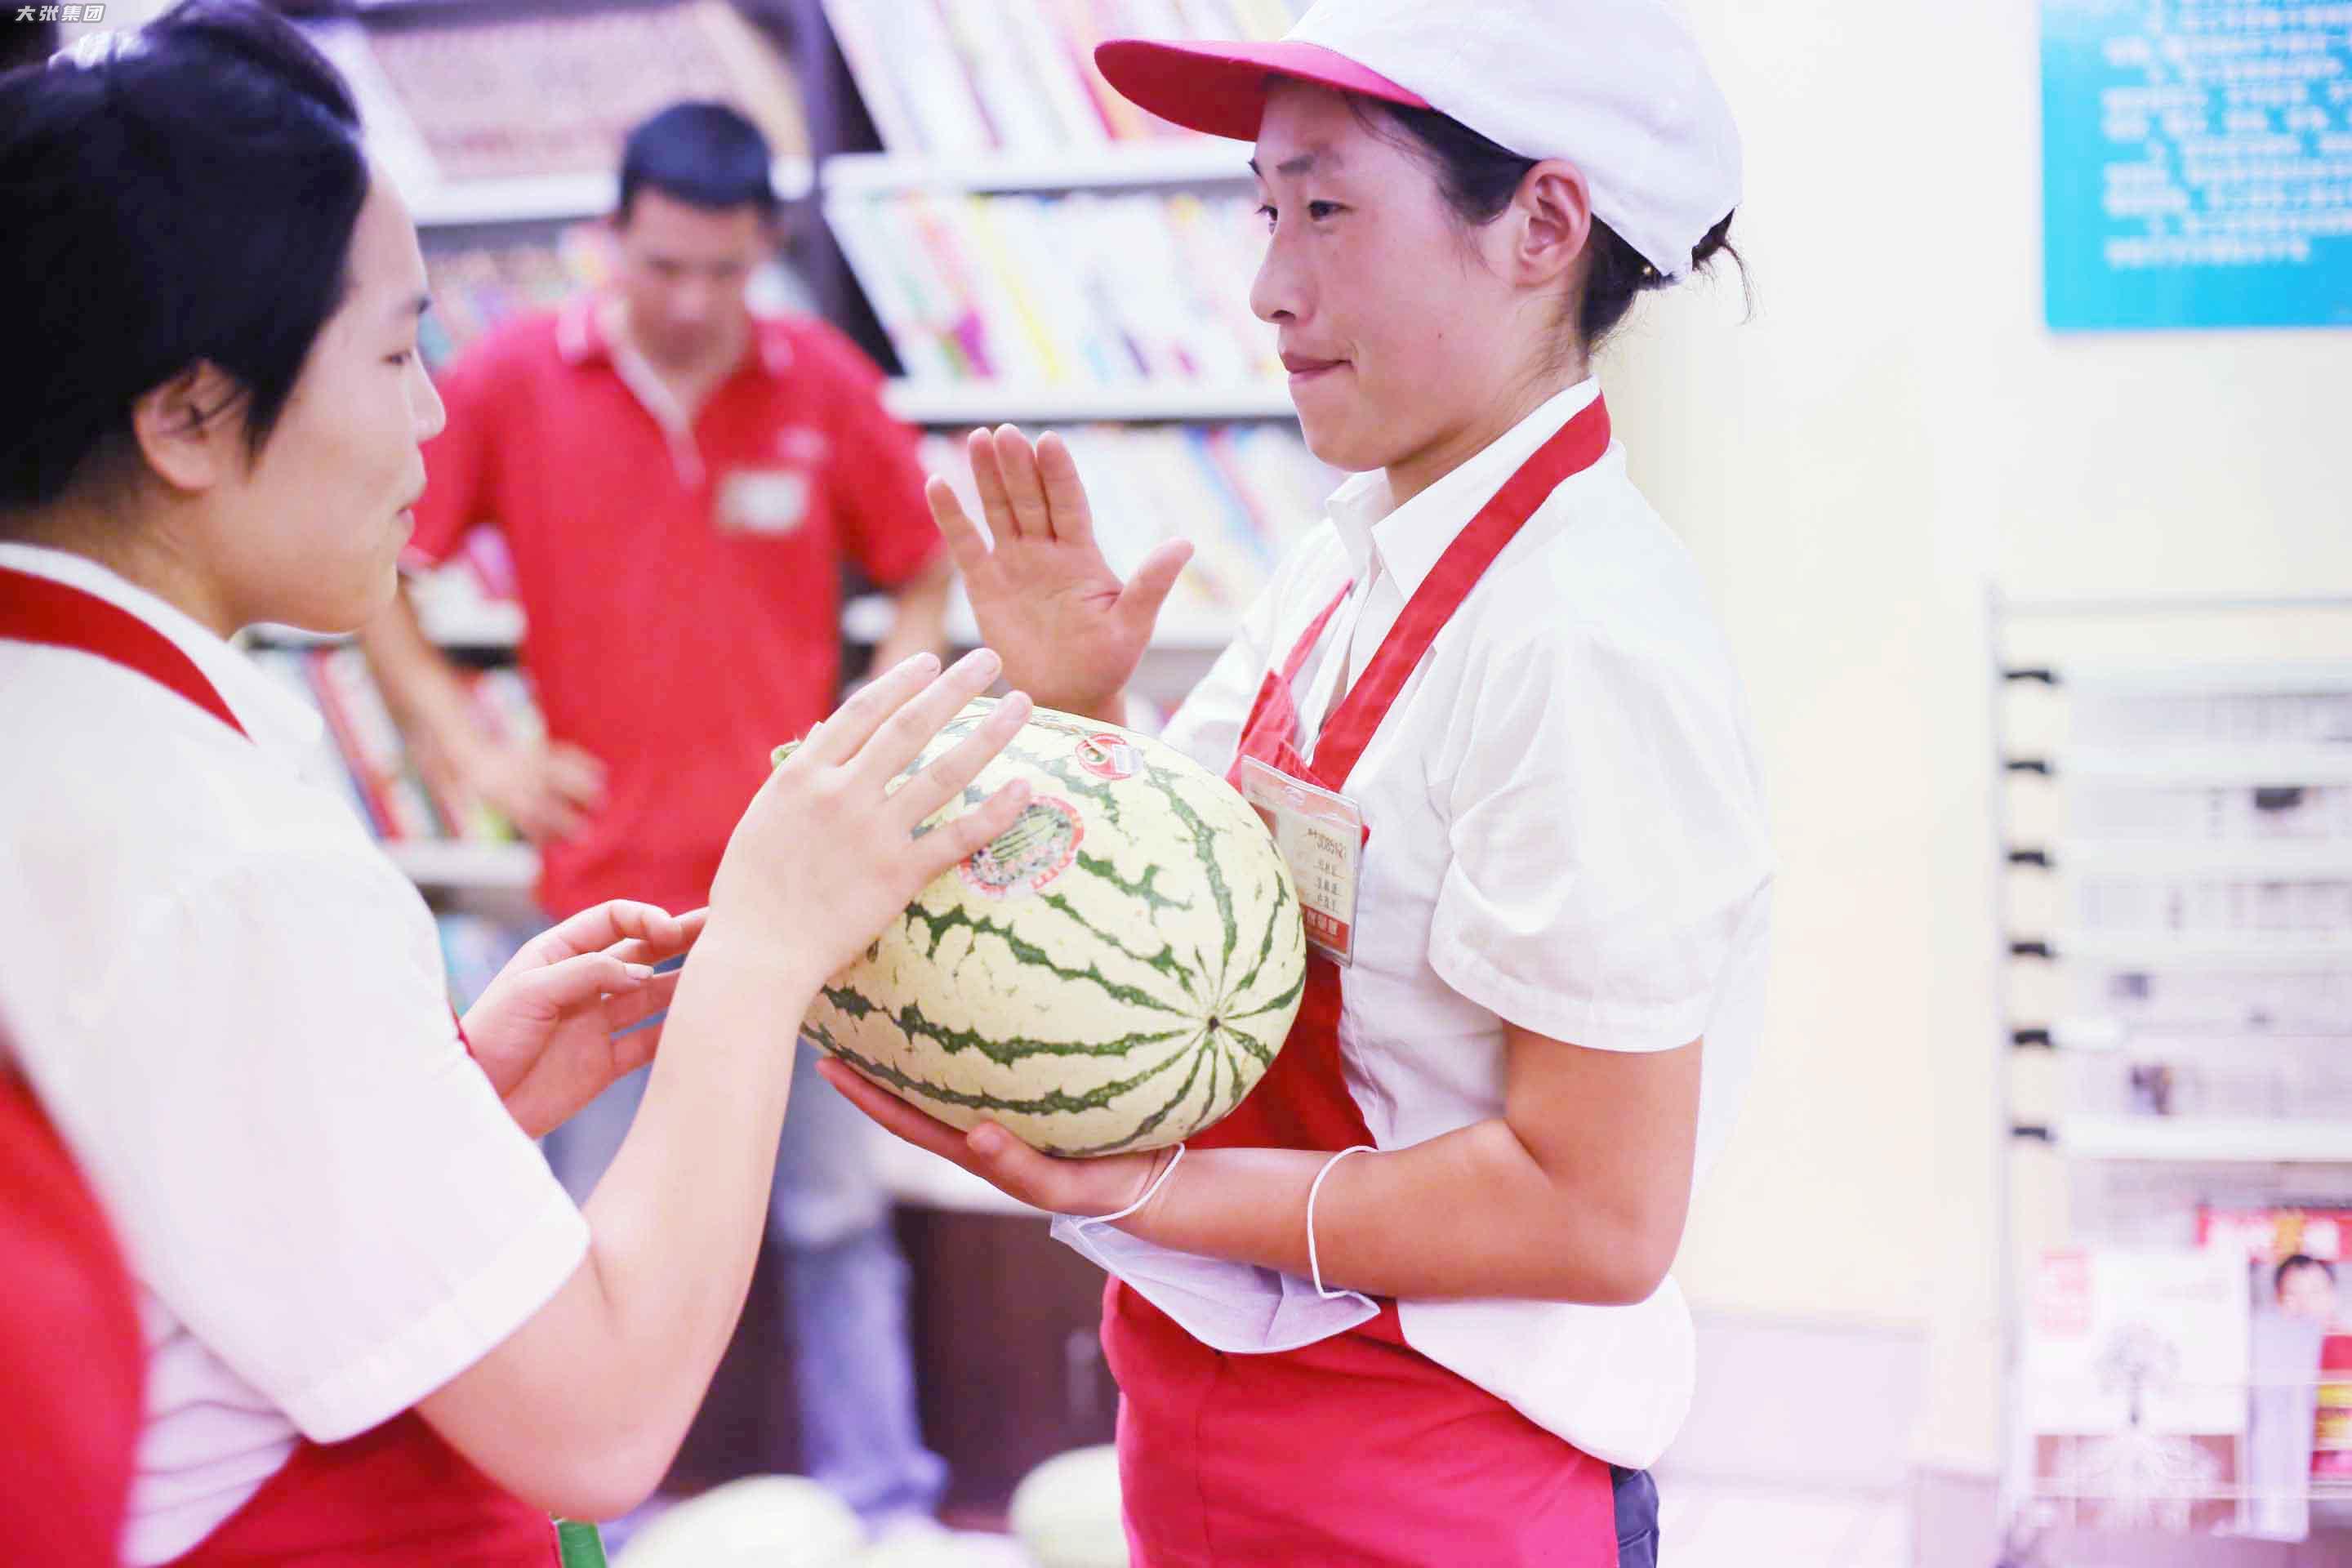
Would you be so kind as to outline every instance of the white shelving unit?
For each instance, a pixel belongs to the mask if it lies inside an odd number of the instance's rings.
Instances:
[[[600,172],[524,178],[430,184],[418,180],[403,189],[420,228],[520,225],[583,220],[608,216],[617,205],[617,176]],[[806,157],[777,159],[771,175],[780,201],[796,201],[814,189],[814,165]]]
[[[1165,186],[1234,186],[1251,183],[1247,151],[1233,142],[1204,138],[1196,141],[1117,144],[1048,157],[997,155],[951,160],[929,159],[878,153],[836,154],[824,162],[824,184],[830,190],[933,189],[986,193],[1028,192]]]
[[[450,891],[526,892],[535,884],[539,867],[537,852],[528,844],[425,840],[388,840],[383,847],[390,857],[419,888]]]
[[[2313,842],[2282,839],[2247,843],[2179,840],[2153,837],[2142,840],[2060,840],[2053,850],[2056,868],[2069,876],[2127,873],[2289,879],[2352,878],[2352,842]],[[2352,939],[2347,939],[2347,952],[2352,952]]]
[[[2306,785],[2352,784],[2352,746],[2251,746],[2241,748],[2198,746],[2175,749],[2161,756],[2138,755],[2116,747],[2084,747],[2060,750],[2053,764],[2065,777],[2151,783],[2261,785],[2293,780]]]
[[[2057,1119],[2052,1129],[2058,1150],[2069,1159],[2201,1163],[2352,1163],[2352,1121],[2298,1121],[2067,1114]]]
[[[2266,941],[2250,937],[2187,939],[2102,934],[2063,931],[2048,942],[2051,956],[2059,962],[2091,962],[2158,971],[2224,970],[2240,973],[2298,971],[2315,966],[2352,967],[2352,941],[2304,938],[2286,938]]]
[[[885,403],[898,417],[912,424],[943,427],[1050,421],[1121,423],[1293,419],[1296,412],[1285,383],[1225,386],[1175,383],[1122,387],[982,382],[937,384],[898,379],[886,386]]]
[[[2352,824],[2331,799],[2293,824],[2292,838],[2270,815],[2352,779],[2352,598],[2124,604],[2006,601],[1991,603],[1994,853],[2003,879],[1996,917],[2009,961],[2000,982],[2005,1090],[2000,1116],[2000,1257],[2007,1368],[2003,1568],[2074,1568],[2119,1561],[2126,1548],[2083,1527],[2044,1532],[2050,1486],[2037,1481],[2023,1346],[2036,1247],[2189,1245],[2200,1202],[2292,1207],[2352,1192],[2352,1105],[2338,1104],[2343,1081],[2306,1076],[2339,1047],[2352,1063],[2352,1005],[2297,1003],[2296,1026],[2266,1025],[2277,977],[2321,977],[2323,998],[2352,998]],[[2166,1560],[2226,1565],[2318,1562],[2352,1542],[2333,1532],[2297,1557],[2286,1547],[2213,1535]],[[2315,1529],[2342,1528],[2335,1488],[2305,1480]],[[2236,1097],[2226,1102],[2173,1089],[2220,1071]],[[2243,1468],[2230,1491],[2195,1494],[2221,1501],[2247,1496]],[[2281,919],[2281,900],[2315,890]]]

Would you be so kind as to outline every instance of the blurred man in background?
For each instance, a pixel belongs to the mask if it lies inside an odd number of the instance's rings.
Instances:
[[[539,899],[551,919],[617,897],[682,911],[702,906],[731,827],[766,773],[771,748],[804,733],[833,707],[840,675],[840,571],[846,561],[898,601],[876,668],[940,644],[950,573],[924,500],[914,437],[879,405],[880,372],[835,330],[815,319],[754,317],[746,287],[772,251],[777,212],[768,145],[749,120],[722,104],[686,102],[656,115],[628,138],[620,178],[615,286],[492,331],[440,376],[448,429],[426,447],[429,488],[416,510],[411,563],[435,565],[477,524],[496,524],[509,545],[528,628],[522,656],[547,723],[546,743],[517,744],[483,723],[458,671],[424,635],[405,595],[362,643],[420,766],[445,790],[490,805],[540,846]],[[860,1115],[811,1071],[802,1046],[802,1074],[780,1156],[772,1226],[787,1249],[803,1465],[880,1531],[923,1528],[943,1490],[945,1465],[920,1442],[906,1324],[907,1278]],[[643,1086],[640,1073],[593,1105],[549,1143],[558,1175],[583,1198],[619,1146]]]

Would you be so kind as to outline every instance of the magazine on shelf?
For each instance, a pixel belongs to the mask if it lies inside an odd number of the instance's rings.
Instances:
[[[2063,1526],[2207,1534],[2238,1528],[2248,1415],[2249,1316],[2242,1266],[2236,1258],[2200,1249],[2077,1248],[2047,1253],[2036,1273],[2022,1350],[2025,1419],[2032,1444],[2032,1487],[2047,1522]]]
[[[2243,1280],[2251,1315],[2249,1471],[2249,1533],[2270,1539],[2302,1540],[2309,1529],[2309,1500],[2316,1493],[2352,1496],[2352,1281],[2344,1277],[2352,1246],[2352,1198],[2335,1205],[2283,1205],[2254,1208],[2200,1207],[2200,1243],[2232,1264]]]
[[[1194,134],[1144,112],[1113,90],[1094,66],[1094,47],[1108,38],[1131,37],[1274,40],[1286,32],[1306,7],[1301,0],[824,0],[826,16],[885,149],[898,154],[961,157],[975,152],[1039,156],[1136,142],[1191,139]]]
[[[1175,384],[1247,387],[1279,383],[1280,372],[1271,336],[1245,303],[1260,243],[1249,197],[1173,193],[978,195],[925,190],[839,189],[827,198],[827,217],[911,381],[1025,383],[1114,388]]]

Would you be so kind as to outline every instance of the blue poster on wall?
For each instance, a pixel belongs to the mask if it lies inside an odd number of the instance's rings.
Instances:
[[[2042,0],[2046,310],[2055,331],[2352,326],[2352,3],[2336,0]]]

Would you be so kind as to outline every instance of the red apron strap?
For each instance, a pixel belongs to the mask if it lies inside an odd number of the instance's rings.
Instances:
[[[1326,607],[1308,626],[1286,660],[1281,673],[1282,683],[1286,687],[1293,683],[1309,658],[1328,626],[1352,591],[1353,584],[1352,580],[1342,585]]]
[[[1597,398],[1538,449],[1510,478],[1447,548],[1412,597],[1372,659],[1320,733],[1313,763],[1318,783],[1340,790],[1394,700],[1439,633],[1497,556],[1559,484],[1595,464],[1608,448],[1612,431],[1604,402]]]
[[[1292,684],[1353,585],[1346,584],[1307,629],[1281,668],[1267,671],[1244,726],[1227,780],[1239,789],[1242,759],[1253,757],[1274,763],[1287,772],[1297,773],[1300,769],[1292,743],[1298,718]]]
[[[243,736],[246,731],[216,689],[190,658],[160,632],[121,607],[73,585],[5,567],[0,567],[0,638],[63,647],[92,654],[155,681],[196,705]]]

